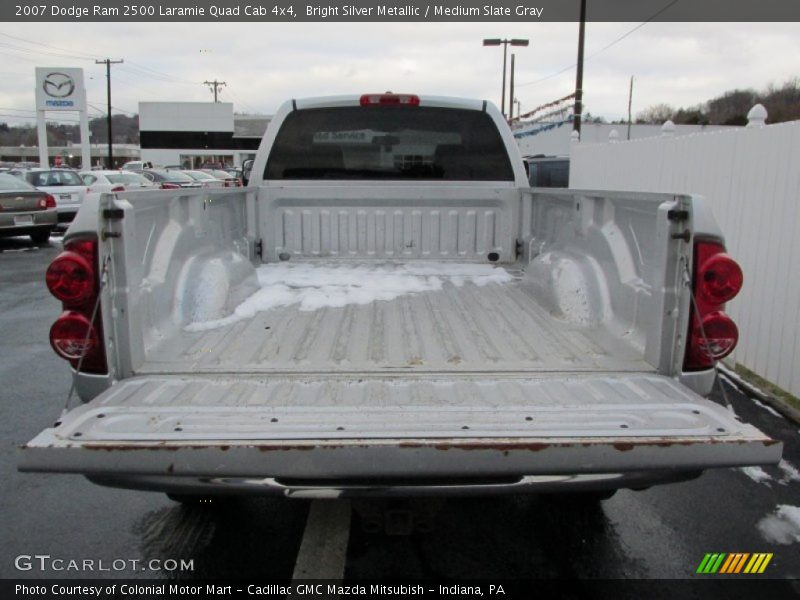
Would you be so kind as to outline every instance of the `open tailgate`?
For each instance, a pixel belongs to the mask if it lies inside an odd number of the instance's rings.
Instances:
[[[67,472],[100,475],[321,478],[410,476],[431,477],[604,473],[663,469],[684,470],[777,463],[783,446],[751,426],[740,422],[731,411],[700,397],[673,379],[651,374],[515,377],[392,376],[308,375],[237,378],[191,376],[153,376],[125,379],[91,402],[70,412],[55,427],[46,429],[21,449],[20,471]]]

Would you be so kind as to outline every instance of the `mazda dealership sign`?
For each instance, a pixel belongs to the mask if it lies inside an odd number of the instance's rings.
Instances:
[[[59,110],[82,111],[86,108],[85,92],[83,82],[83,69],[77,68],[46,68],[36,67],[36,98],[37,110]]]

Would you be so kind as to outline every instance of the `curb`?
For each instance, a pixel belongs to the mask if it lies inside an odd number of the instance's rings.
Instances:
[[[716,367],[717,371],[725,377],[730,382],[742,391],[769,406],[786,418],[795,423],[800,425],[800,410],[792,406],[780,399],[765,392],[753,384],[745,380],[741,376],[719,362]]]

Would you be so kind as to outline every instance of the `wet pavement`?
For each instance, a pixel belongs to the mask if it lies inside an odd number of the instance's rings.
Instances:
[[[44,269],[61,248],[58,240],[37,248],[25,238],[0,239],[0,467],[4,484],[0,500],[3,540],[0,550],[0,577],[178,577],[182,579],[228,577],[289,578],[294,572],[310,506],[310,501],[256,498],[185,508],[156,493],[126,491],[97,487],[79,476],[17,473],[15,449],[58,418],[71,385],[66,363],[55,356],[48,343],[48,330],[61,308],[43,286]],[[800,578],[800,530],[774,518],[770,542],[758,526],[782,505],[800,507],[800,475],[793,477],[791,467],[800,468],[800,428],[729,387],[726,394],[740,416],[784,443],[784,468],[770,467],[745,473],[737,469],[714,470],[696,480],[640,491],[623,491],[597,505],[570,504],[551,498],[524,496],[450,500],[440,506],[431,532],[400,536],[364,532],[358,515],[348,522],[349,538],[343,570],[346,579],[377,578],[690,578],[707,552],[774,552],[764,577]],[[138,561],[136,568],[89,572],[16,569],[16,556],[37,554],[66,559],[93,559],[109,566],[115,560]],[[193,570],[174,571],[163,568],[166,559],[193,560]]]

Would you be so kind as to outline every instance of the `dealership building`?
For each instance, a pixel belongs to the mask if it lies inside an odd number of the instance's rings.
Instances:
[[[240,166],[244,160],[254,157],[271,117],[262,115],[234,115],[233,104],[224,102],[217,103],[199,102],[139,102],[139,119],[141,160],[150,162],[154,165],[165,166],[178,165],[194,168],[213,163],[234,166]]]

